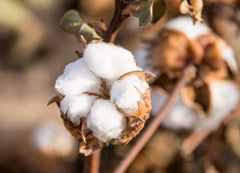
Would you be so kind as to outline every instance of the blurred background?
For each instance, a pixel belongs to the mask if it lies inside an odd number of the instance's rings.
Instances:
[[[59,27],[59,22],[64,13],[70,9],[78,10],[83,18],[94,26],[98,21],[102,21],[108,25],[114,10],[114,0],[0,0],[0,119],[0,173],[6,173],[19,172],[52,173],[82,172],[84,162],[82,156],[78,154],[78,147],[76,142],[64,128],[56,105],[47,106],[48,100],[56,94],[54,90],[54,82],[66,64],[77,58],[74,50],[81,50],[81,45],[76,38],[62,31]],[[235,173],[240,173],[240,120],[228,124],[205,140],[195,153],[194,158],[188,159],[182,158],[178,150],[181,142],[190,132],[172,131],[160,127],[151,140],[128,170],[128,172],[135,173],[147,172],[152,173],[190,172],[199,173],[203,172],[212,173],[218,172]],[[240,63],[240,10],[239,12],[240,2],[236,0],[205,0],[205,5],[203,15],[205,21],[234,48],[235,54]],[[164,17],[154,25],[149,25],[143,28],[138,26],[137,18],[130,17],[125,23],[116,41],[133,52],[142,39],[151,39],[168,18],[180,15],[178,9],[180,0],[166,0],[167,9]],[[126,153],[135,140],[128,146],[113,146],[103,149],[101,160],[101,172],[110,172],[119,161]],[[208,146],[217,136],[218,142],[217,151],[212,157],[211,162],[205,161],[203,155],[210,152]]]

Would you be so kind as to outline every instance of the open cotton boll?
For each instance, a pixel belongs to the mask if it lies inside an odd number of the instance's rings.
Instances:
[[[238,68],[235,58],[233,49],[229,46],[228,45],[224,45],[226,46],[222,49],[222,54],[221,52],[222,57],[233,71],[236,72],[237,72]]]
[[[171,20],[166,23],[165,28],[170,29],[177,30],[184,33],[186,35],[191,39],[198,37],[200,35],[205,34],[211,32],[210,28],[205,24],[201,23],[194,25],[192,19],[190,17],[186,16],[181,16],[176,18],[175,18]]]
[[[55,85],[55,89],[60,93],[64,95],[71,95],[78,94],[95,89],[96,90],[100,87],[99,82],[100,84],[100,79],[90,70],[84,62],[83,59],[79,59],[67,65],[66,66],[62,75],[57,78]]]
[[[94,96],[90,96],[86,94],[80,94],[82,95],[66,96],[61,100],[60,104],[60,108],[63,113],[66,114],[70,121],[74,123],[75,125],[79,125],[80,123],[80,118],[82,117],[86,117],[87,115],[90,111],[92,105],[95,99],[95,97]]]
[[[103,78],[110,79],[115,79],[123,74],[127,72],[136,70],[136,64],[133,56],[131,52],[121,47],[116,46],[112,44],[104,43],[90,43],[85,49],[84,54],[83,56],[84,60],[90,69],[99,76]]]
[[[148,49],[150,46],[150,44],[148,43],[144,43],[140,45],[135,52],[136,61],[138,66],[139,66],[143,69],[150,72],[157,74],[157,71],[152,68],[151,67],[150,59],[148,57],[149,53]]]
[[[169,127],[173,129],[182,129],[180,128],[187,129],[191,129],[195,127],[195,124],[197,119],[196,112],[192,109],[184,105],[184,104],[182,101],[180,96],[179,96],[177,97],[176,97],[173,103],[164,118],[162,124],[167,127]],[[167,96],[158,92],[154,92],[153,90],[152,94],[151,99],[152,97],[152,112],[155,116],[158,113],[167,99]]]
[[[232,82],[217,80],[212,80],[210,83],[211,103],[211,108],[206,118],[202,119],[200,119],[198,125],[197,123],[197,128],[209,128],[213,129],[217,127],[225,116],[231,112],[236,106],[239,100],[239,92],[236,85]]]
[[[32,134],[31,137],[31,141],[34,147],[40,151],[42,153],[49,156],[54,156],[63,157],[70,156],[74,150],[75,144],[75,142],[71,135],[65,131],[65,129],[59,124],[55,122],[51,121],[48,121],[41,123],[34,129]]]
[[[87,118],[87,127],[93,131],[94,136],[98,138],[99,140],[103,142],[107,142],[109,139],[113,139],[118,138],[121,134],[122,130],[125,129],[126,125],[126,119],[121,113],[117,111],[116,106],[108,100],[98,99],[100,100],[96,100],[92,107],[91,111]]]
[[[142,100],[141,98],[141,94],[144,94],[149,87],[147,83],[144,81],[140,80],[137,76],[133,75],[129,75],[120,80],[113,83],[110,93],[111,101],[115,103],[120,109],[124,110],[125,113],[132,114],[133,112],[133,114],[138,110],[138,106],[137,102]]]

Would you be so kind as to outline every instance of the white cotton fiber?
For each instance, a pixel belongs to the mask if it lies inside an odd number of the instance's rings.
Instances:
[[[146,71],[147,71],[157,74],[157,71],[152,68],[151,65],[150,60],[148,56],[149,55],[148,50],[148,49],[150,46],[150,44],[148,43],[144,43],[140,45],[137,49],[135,53],[136,61],[138,66],[139,66]]]
[[[67,65],[66,66],[62,75],[57,78],[55,85],[55,89],[60,93],[64,95],[69,95],[80,94],[87,91],[98,90],[100,86],[99,83],[100,83],[100,79],[87,67],[82,58],[77,60]]]
[[[80,117],[86,117],[87,115],[90,111],[92,105],[95,99],[95,97],[94,96],[90,96],[86,94],[80,94],[82,95],[69,96],[65,96],[60,103],[60,107],[61,111],[65,114],[67,114],[67,116],[75,125],[79,125],[80,123]]]
[[[222,50],[222,54],[221,54],[223,59],[224,59],[231,69],[232,70],[235,72],[237,72],[238,68],[235,58],[233,49],[231,47],[227,45],[225,45],[225,46]]]
[[[239,100],[239,92],[237,88],[236,84],[227,81],[215,80],[210,81],[211,104],[212,102],[211,107],[209,111],[205,117],[199,117],[195,110],[186,106],[181,99],[180,96],[177,97],[168,112],[165,116],[163,121],[163,125],[175,129],[180,129],[178,128],[189,129],[213,129],[217,128],[225,116],[231,112],[236,106]],[[163,94],[152,91],[152,114],[156,115],[163,105],[167,98],[167,96]]]
[[[126,77],[125,77],[122,79],[113,83],[110,93],[111,101],[116,104],[119,108],[123,109],[124,111],[125,112],[129,114],[134,113],[138,110],[138,107],[137,102],[142,100],[141,98],[141,94],[144,94],[148,88],[149,87],[147,83],[144,81],[140,80],[137,76],[133,75],[131,75]]]
[[[42,153],[51,156],[63,157],[70,156],[74,150],[75,146],[75,143],[73,137],[65,130],[63,126],[53,121],[45,121],[47,122],[40,123],[33,131],[31,140],[34,147]]]
[[[94,136],[98,138],[99,140],[103,142],[107,142],[108,140],[118,138],[121,134],[122,130],[126,127],[126,119],[121,113],[117,111],[116,106],[108,100],[104,100],[100,99],[96,101],[95,101],[94,105],[93,105],[90,113],[87,118],[87,127],[93,131]]]
[[[191,39],[195,38],[203,34],[205,34],[211,32],[210,28],[205,24],[201,23],[194,25],[192,20],[193,19],[188,16],[182,16],[172,19],[166,23],[165,28],[170,29],[177,30],[184,33],[186,35]]]
[[[196,119],[197,121],[196,113],[195,111],[188,107],[184,105],[179,95],[178,97],[176,97],[172,105],[165,116],[162,123],[164,126],[169,127],[173,129],[191,129],[195,127]],[[163,94],[156,92],[153,91],[152,94],[151,99],[152,97],[152,114],[157,115],[157,114],[162,107],[166,100],[167,100],[167,96]]]
[[[104,43],[90,43],[85,49],[83,57],[85,61],[89,68],[99,76],[103,78],[110,79],[115,79],[123,74],[127,72],[136,70],[136,64],[133,56],[131,52],[121,47],[116,46],[112,44]]]
[[[224,117],[232,111],[236,106],[239,100],[239,92],[236,85],[232,82],[217,80],[212,80],[210,83],[210,90],[212,103],[211,108],[209,112],[207,117],[203,119],[199,119],[199,121],[197,125],[197,128],[211,128],[213,129],[217,127]]]

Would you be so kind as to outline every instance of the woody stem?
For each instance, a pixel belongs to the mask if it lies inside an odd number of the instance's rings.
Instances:
[[[85,157],[84,169],[84,173],[99,173],[99,168],[100,158],[101,150],[98,150],[95,152],[90,156]]]
[[[113,43],[114,42],[117,35],[124,20],[130,16],[130,13],[128,12],[127,11],[124,15],[123,12],[130,4],[130,2],[126,2],[122,0],[115,0],[115,11],[110,23],[110,24],[105,34],[105,41]]]

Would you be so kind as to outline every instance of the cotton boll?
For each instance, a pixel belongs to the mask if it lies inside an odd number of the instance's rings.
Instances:
[[[199,123],[197,124],[197,128],[209,128],[213,129],[217,127],[225,116],[231,112],[236,106],[239,100],[239,92],[236,85],[232,82],[217,80],[212,80],[210,83],[211,103],[211,108],[206,118],[203,119],[199,119]]]
[[[164,91],[162,90],[158,92],[159,91],[152,90],[151,95],[151,101],[152,105],[151,114],[155,115],[153,116],[157,115],[160,110],[166,101],[167,99],[167,95],[163,93]]]
[[[82,117],[86,117],[87,115],[90,111],[92,105],[95,99],[95,97],[94,96],[90,96],[86,94],[80,94],[82,95],[69,96],[65,96],[60,103],[60,107],[61,111],[65,114],[67,114],[67,116],[75,125],[79,125],[80,123],[80,118]]]
[[[179,96],[177,97],[176,97],[173,103],[164,118],[162,124],[167,127],[174,129],[191,129],[195,127],[195,124],[197,119],[196,112],[192,109],[184,105],[184,104],[182,101],[180,96]],[[167,96],[161,93],[152,91],[152,112],[155,116],[158,113],[167,99]]]
[[[195,38],[203,34],[205,34],[211,32],[210,28],[205,24],[201,23],[194,25],[192,19],[189,17],[185,16],[182,16],[175,18],[166,23],[165,28],[175,30],[177,30],[184,33],[186,35],[191,39]]]
[[[116,103],[116,105],[126,113],[130,114],[134,114],[138,109],[138,107],[137,102],[142,100],[141,98],[141,94],[144,94],[148,88],[149,87],[147,83],[144,81],[140,80],[137,76],[133,75],[131,75],[125,77],[119,81],[114,82],[111,89],[110,94],[111,98],[110,98],[112,102]]]
[[[70,134],[66,131],[64,129],[61,125],[55,122],[51,121],[47,121],[40,124],[34,129],[32,134],[31,137],[31,141],[34,147],[42,153],[48,156],[52,156],[63,157],[70,156],[73,152],[75,147],[75,143],[74,140]]]
[[[136,61],[138,66],[139,66],[143,69],[150,72],[157,74],[156,69],[155,71],[152,67],[151,69],[150,61],[147,60],[149,60],[148,57],[149,54],[148,51],[149,53],[148,49],[150,46],[150,44],[146,43],[144,43],[138,47],[135,53]]]
[[[58,77],[55,84],[55,89],[60,93],[64,95],[70,95],[79,94],[88,91],[98,90],[100,86],[99,83],[100,83],[100,79],[87,67],[82,58],[77,60],[69,64],[65,67],[64,72],[61,76]]]
[[[163,121],[163,124],[168,127],[170,127],[174,129],[181,129],[179,128],[187,129],[191,129],[195,127],[195,125],[197,117],[196,112],[192,109],[183,104],[181,98],[177,98],[173,108],[172,106],[172,108],[165,117]]]
[[[127,50],[123,48],[116,46],[112,44],[102,43],[90,43],[86,48],[84,52],[84,60],[90,69],[94,72],[99,76],[103,78],[110,79],[115,79],[123,74],[127,72],[136,70],[136,64],[133,55]]]
[[[108,140],[118,138],[121,134],[122,130],[126,127],[126,119],[121,113],[117,111],[116,106],[108,100],[104,100],[100,99],[96,101],[95,101],[94,105],[93,105],[90,113],[87,118],[87,127],[93,131],[94,136],[98,138],[99,140],[103,142],[107,142]]]
[[[237,72],[238,68],[235,58],[233,49],[229,46],[225,45],[225,46],[222,50],[222,58],[224,59],[231,69],[232,70],[235,72]]]

